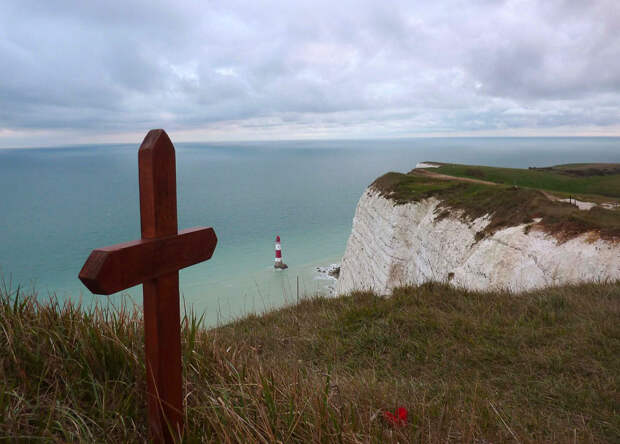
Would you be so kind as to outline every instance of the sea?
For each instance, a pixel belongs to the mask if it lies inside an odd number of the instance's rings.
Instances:
[[[206,325],[216,325],[252,313],[261,313],[315,295],[329,295],[335,280],[316,269],[340,262],[349,236],[358,199],[372,180],[389,171],[407,172],[424,160],[522,168],[584,162],[620,162],[620,137],[585,137],[581,138],[422,138],[383,140],[341,140],[222,143],[176,143],[179,230],[197,226],[212,226],[219,240],[212,259],[180,271],[181,309],[203,314]],[[136,144],[93,145],[0,150],[0,276],[5,289],[36,292],[42,301],[54,295],[61,300],[72,300],[86,307],[98,304],[142,303],[140,285],[110,296],[93,295],[78,281],[78,273],[92,249],[140,238],[137,154],[140,140]],[[273,268],[275,235],[281,236],[283,258],[290,268],[281,272]]]

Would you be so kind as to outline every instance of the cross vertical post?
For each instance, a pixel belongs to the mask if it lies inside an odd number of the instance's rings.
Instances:
[[[182,433],[183,425],[182,380],[179,285],[178,271],[174,271],[143,282],[143,305],[145,336],[145,359],[147,379],[148,415],[151,433],[156,440],[167,439],[170,432],[177,436]],[[138,152],[141,229],[142,239],[156,239],[161,237],[172,236],[178,234],[176,190],[176,168],[174,147],[165,132],[150,131],[145,138]]]
[[[159,443],[172,443],[183,435],[183,410],[179,278],[179,269],[210,259],[217,244],[217,238],[212,228],[198,227],[178,232],[177,215],[175,149],[164,130],[151,130],[145,138],[138,152],[141,228],[141,239],[93,250],[79,273],[79,278],[90,291],[96,294],[108,295],[141,283],[143,284],[143,306],[145,337],[145,361],[147,381],[148,423],[152,441]]]

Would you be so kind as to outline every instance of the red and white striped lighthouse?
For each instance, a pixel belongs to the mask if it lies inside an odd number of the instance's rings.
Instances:
[[[282,260],[282,256],[280,240],[280,235],[276,236],[275,245],[275,261],[276,263],[280,262],[281,264]]]
[[[279,269],[284,269],[288,268],[287,265],[282,262],[282,251],[280,241],[280,235],[276,236],[275,245],[275,259],[274,268]]]

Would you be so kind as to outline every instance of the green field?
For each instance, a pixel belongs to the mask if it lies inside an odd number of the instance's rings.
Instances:
[[[601,191],[601,180],[599,176],[565,176],[554,171],[540,171],[444,164],[439,168],[429,169],[430,173],[439,173],[464,178],[494,182],[489,184],[432,177],[414,170],[407,174],[390,172],[377,179],[371,186],[398,204],[416,202],[429,197],[435,197],[441,201],[439,217],[444,217],[455,211],[460,211],[465,218],[472,220],[488,214],[491,220],[488,226],[478,235],[479,239],[491,234],[500,229],[510,226],[533,223],[534,219],[542,219],[537,225],[563,242],[585,232],[594,232],[604,239],[620,240],[620,208],[609,209],[597,206],[587,211],[580,210],[574,205],[556,200],[543,190],[554,190],[553,194],[563,198],[567,189],[575,189],[575,195],[584,200],[581,184],[590,180],[588,192]],[[614,198],[599,195],[588,195],[586,200],[595,201],[615,202]],[[601,176],[607,180],[606,184],[618,181],[619,175]],[[535,184],[541,185],[542,189],[534,188]]]
[[[571,164],[552,167],[548,169],[526,169],[504,168],[451,164],[441,164],[440,168],[432,168],[431,171],[458,177],[465,177],[484,180],[501,184],[549,190],[565,193],[585,195],[597,195],[614,198],[620,198],[620,164]]]

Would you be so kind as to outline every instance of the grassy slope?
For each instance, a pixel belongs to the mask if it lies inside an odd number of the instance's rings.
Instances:
[[[399,290],[388,300],[364,293],[336,299],[314,299],[262,316],[254,316],[211,331],[201,330],[192,314],[184,319],[182,336],[188,424],[187,441],[238,442],[490,442],[618,442],[620,432],[620,284],[568,287],[518,295],[458,291],[443,285],[432,284]],[[141,314],[131,311],[81,311],[70,305],[37,305],[32,298],[12,295],[0,291],[0,439],[34,440],[132,442],[145,440],[144,373]],[[382,421],[382,411],[402,405],[409,409],[409,425],[396,429]]]
[[[417,201],[432,196],[439,198],[445,210],[441,215],[446,216],[452,210],[462,210],[471,220],[491,212],[491,222],[480,236],[482,237],[504,227],[533,222],[533,218],[543,218],[539,226],[547,232],[555,235],[563,241],[587,231],[598,231],[604,239],[620,239],[620,209],[612,210],[596,207],[589,211],[581,211],[567,202],[550,201],[540,190],[509,185],[488,185],[480,183],[462,182],[451,180],[444,180],[415,174],[415,170],[411,174],[388,173],[376,180],[372,185],[376,189],[399,204]],[[494,176],[486,173],[483,177],[472,177],[492,181],[501,182],[497,177],[506,178],[498,174]],[[462,166],[465,171],[471,167]],[[448,166],[437,169],[441,171]],[[497,170],[490,167],[491,172]],[[514,170],[524,172],[529,170]]]
[[[466,177],[480,179],[502,184],[549,190],[568,194],[591,195],[599,195],[614,198],[620,198],[620,164],[608,164],[607,169],[599,164],[578,164],[557,166],[550,169],[522,169],[452,164],[442,164],[442,166],[431,170],[444,174],[460,177]],[[612,174],[597,175],[593,174],[585,176],[577,175],[578,171],[588,171],[588,165],[592,165],[592,169],[611,170]]]

